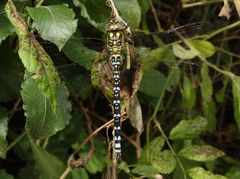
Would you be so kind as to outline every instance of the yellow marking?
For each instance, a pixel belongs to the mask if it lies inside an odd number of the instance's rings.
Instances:
[[[113,51],[116,52],[118,51],[117,47],[113,47]]]
[[[111,31],[109,34],[110,39],[111,38],[113,37],[113,33]]]
[[[120,36],[120,32],[116,32],[116,36],[119,37]]]
[[[116,45],[116,41],[113,41],[113,44]]]

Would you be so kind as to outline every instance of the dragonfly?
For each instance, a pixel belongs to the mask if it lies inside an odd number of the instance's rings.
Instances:
[[[112,92],[111,97],[107,96],[108,98],[112,98],[114,125],[114,151],[116,155],[116,161],[120,163],[121,157],[121,114],[122,116],[121,103],[127,99],[133,97],[139,87],[141,79],[141,70],[140,59],[135,51],[134,42],[136,42],[136,46],[141,45],[142,41],[141,37],[138,35],[132,35],[132,34],[127,23],[118,19],[111,18],[106,27],[107,34],[106,45],[103,40],[96,38],[84,38],[72,37],[63,49],[63,53],[69,59],[80,64],[82,66],[89,70],[90,70],[91,66],[98,68],[99,65],[104,68],[98,71],[98,76],[102,77],[99,81],[106,84],[105,87],[109,88]],[[185,37],[189,37],[193,35],[193,33],[200,33],[206,23],[194,23],[169,30],[160,34],[154,33],[148,36],[147,40],[150,37],[151,49],[159,45],[159,41],[155,40],[160,37],[168,43],[170,43],[178,38],[178,33]],[[126,86],[119,83],[129,83],[127,78],[131,78],[131,84]],[[97,45],[100,41],[102,48],[98,48]],[[94,62],[92,60],[98,56],[98,61]],[[46,46],[46,50],[51,54],[52,46],[50,52]],[[106,74],[111,76],[103,79]],[[129,88],[130,85],[131,90],[127,89],[123,89],[124,87]],[[124,92],[127,97],[122,97]],[[134,58],[135,62],[129,62]],[[125,76],[124,80],[122,80],[122,76]],[[45,46],[45,40],[42,45]],[[97,52],[98,50],[102,51],[101,53]],[[42,38],[46,39],[49,37],[44,37]],[[106,94],[106,90],[102,92]],[[107,48],[103,49],[105,45]],[[104,56],[108,54],[107,58]],[[104,58],[106,61],[102,62]],[[111,66],[109,68],[109,62]],[[136,101],[136,98],[132,98]]]

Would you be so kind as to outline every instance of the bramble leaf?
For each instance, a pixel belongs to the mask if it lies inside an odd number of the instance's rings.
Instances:
[[[190,145],[192,146],[188,146],[180,151],[179,154],[180,155],[188,159],[192,160],[205,162],[206,161],[212,161],[221,156],[225,155],[225,153],[220,150],[208,145],[200,146],[194,145]]]
[[[206,130],[207,124],[207,120],[204,118],[200,116],[197,117],[191,120],[182,120],[171,130],[170,135],[170,139],[175,140],[176,140],[183,139],[181,140],[193,139],[198,136],[202,132]]]

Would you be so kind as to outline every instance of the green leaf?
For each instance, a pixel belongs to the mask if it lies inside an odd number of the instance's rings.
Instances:
[[[127,163],[123,161],[119,164],[118,169],[122,170],[126,173],[130,173],[130,170]]]
[[[174,55],[179,58],[184,60],[188,60],[192,59],[198,55],[199,54],[195,51],[197,50],[187,49],[183,48],[182,46],[177,43],[174,43],[172,46]]]
[[[68,92],[64,84],[62,84],[57,72],[50,57],[44,50],[40,44],[36,40],[33,35],[29,33],[28,28],[24,20],[20,17],[16,11],[15,7],[11,1],[8,1],[5,7],[9,19],[14,26],[18,36],[19,40],[19,48],[18,52],[24,66],[26,68],[25,73],[25,81],[22,86],[22,92],[21,92],[23,99],[25,114],[27,118],[26,126],[27,130],[31,136],[35,139],[48,137],[54,134],[58,131],[64,128],[69,122],[70,116],[71,106],[68,100]]]
[[[227,178],[232,179],[239,179],[240,177],[240,171],[239,167],[234,167],[230,168],[230,169],[227,173],[227,175],[226,173]]]
[[[52,107],[55,111],[57,105],[56,100],[56,94],[58,90],[61,85],[60,79],[51,59],[31,33],[29,32],[27,24],[23,20],[16,11],[14,4],[9,0],[5,7],[9,19],[14,26],[18,36],[19,40],[19,47],[18,51],[20,59],[21,59],[24,66],[31,75],[32,78],[36,83],[38,87],[42,92],[45,96],[51,100]]]
[[[1,14],[4,10],[4,3],[2,0],[0,3],[0,22],[1,26],[0,31],[0,43],[1,45],[2,41],[6,39],[6,37],[7,37],[13,33],[14,32],[14,28],[13,27],[5,15],[6,14]]]
[[[74,62],[75,62],[87,69],[90,70],[92,66],[92,64],[95,58],[96,58],[99,53],[99,52],[96,51],[88,48],[84,46],[78,41],[72,38],[70,38],[70,39],[66,44],[63,49],[64,54],[71,60]]]
[[[208,161],[212,161],[221,156],[226,155],[222,151],[211,146],[207,145],[202,146],[192,145],[193,146],[188,146],[180,151],[179,154],[180,155],[188,159],[192,160],[205,162]]]
[[[240,77],[238,76],[234,76],[236,77],[232,78],[232,91],[233,95],[234,107],[234,114],[235,120],[237,124],[239,131],[240,129],[240,117],[239,119],[240,113]]]
[[[18,56],[12,49],[8,47],[6,43],[4,42],[5,43],[1,44],[0,51],[0,82],[1,86],[0,91],[0,101],[6,102],[9,101],[13,100],[18,97],[20,96],[20,92],[22,80],[23,67],[20,60]]]
[[[49,178],[50,179],[59,178],[63,172],[66,167],[63,164],[59,159],[52,155],[42,148],[38,146],[32,141],[31,142],[30,140],[33,153],[33,157],[35,162],[35,169],[37,170],[39,179],[45,179]]]
[[[36,176],[36,172],[33,164],[28,163],[22,168],[21,169],[17,178],[18,179],[26,179],[26,175],[28,177],[32,177]],[[27,140],[29,141],[28,138]],[[31,159],[32,161],[32,158]]]
[[[190,110],[194,107],[196,99],[196,96],[195,89],[192,82],[191,81],[186,75],[184,75],[183,86],[183,90],[182,94],[183,100],[183,107],[188,110]]]
[[[194,139],[194,138],[199,136],[202,132],[206,130],[207,126],[207,120],[204,118],[200,116],[197,117],[191,120],[181,120],[177,125],[177,126],[172,129],[170,133],[170,139],[175,140],[184,139],[182,140]]]
[[[212,45],[213,44],[205,40],[190,40],[191,45],[193,45],[193,47],[197,50],[207,58],[208,58],[214,55],[216,51],[215,47]]]
[[[0,106],[0,158],[6,159],[4,158],[6,158],[7,148],[7,144],[8,146],[6,138],[8,129],[8,119],[7,114],[8,116],[6,109]]]
[[[202,79],[201,84],[201,94],[203,101],[202,103],[203,107],[204,116],[207,118],[208,122],[208,130],[210,131],[214,131],[216,128],[216,123],[217,123],[215,115],[216,111],[215,103],[214,102],[212,98],[213,90],[212,83],[211,79],[208,74],[208,68],[207,64],[204,63],[201,69],[201,75]]]
[[[166,150],[163,151],[159,153],[156,153],[153,157],[151,161],[151,163],[158,171],[159,172],[163,174],[168,174],[172,172],[175,168],[177,164],[177,162],[175,158],[171,152],[172,151]]]
[[[215,174],[211,173],[213,172],[207,171],[201,167],[194,167],[196,168],[192,168],[188,170],[188,175],[193,179],[228,179],[224,176]]]
[[[211,78],[209,76],[208,72],[208,68],[207,64],[204,63],[202,66],[201,71],[201,75],[202,79],[201,84],[201,91],[202,97],[204,102],[209,103],[211,101],[212,93],[213,93],[212,82]]]
[[[33,8],[28,7],[27,10],[30,15],[32,18],[35,26],[37,30],[40,34],[42,38],[51,42],[52,42],[58,46],[59,50],[61,50],[70,37],[71,37],[76,30],[77,26],[77,20],[74,19],[75,15],[73,11],[65,4],[61,5],[42,6]]]
[[[141,19],[141,9],[137,0],[124,0],[118,1],[120,0],[114,0],[115,5],[118,10],[119,10],[120,14],[120,15],[126,23],[130,25],[130,27],[134,27],[135,28],[139,27]]]
[[[60,159],[63,161],[66,161],[69,156],[66,153],[66,151],[68,151],[70,146],[74,147],[74,146],[78,147],[87,137],[88,135],[85,124],[85,120],[83,118],[79,113],[79,111],[73,109],[72,116],[69,125],[67,125],[65,129],[61,131],[60,131],[55,135],[50,138],[48,144],[47,149],[53,153]]]
[[[96,140],[95,138],[95,142],[94,145],[97,150],[96,150],[94,155],[91,160],[89,160],[87,164],[86,163],[85,167],[89,172],[94,174],[98,172],[102,172],[104,168],[106,165],[106,161],[107,161],[105,157],[106,155],[106,148],[104,146],[102,141],[100,140]],[[87,152],[84,152],[79,154],[82,156],[83,156],[87,154]]]
[[[167,64],[168,60],[166,59],[171,59],[170,62],[174,62],[175,58],[174,53],[173,55],[172,49],[168,46],[163,46],[161,47],[153,50],[149,49],[151,48],[141,47],[137,49],[142,63],[142,66],[144,73],[148,71],[152,71],[152,70],[157,68],[161,62],[166,62]],[[172,63],[171,66],[172,68]]]
[[[14,179],[14,177],[6,172],[5,170],[1,169],[0,172],[0,178],[3,179]]]
[[[71,115],[70,117],[71,106],[68,100],[68,93],[66,87],[63,85],[61,85],[56,94],[56,101],[58,105],[55,111],[51,108],[51,103],[49,99],[45,96],[42,93],[38,88],[36,84],[32,78],[26,73],[25,78],[22,87],[22,92],[21,92],[24,103],[25,116],[27,117],[26,128],[31,137],[35,139],[45,138],[49,137],[53,135],[60,130],[64,129],[69,122]]]
[[[136,165],[135,168],[134,168],[130,171],[135,174],[137,174],[141,176],[149,177],[153,177],[154,175],[158,173],[158,170],[152,166],[150,165]]]
[[[82,68],[77,65],[74,64],[72,65],[73,64],[65,66],[61,69],[58,69],[61,77],[70,91],[80,96],[81,99],[86,100],[91,96],[93,91],[92,86],[92,84],[89,78],[88,74],[86,74],[86,72],[82,70]]]
[[[163,99],[165,95],[166,90],[171,91],[173,87],[175,87],[179,82],[180,72],[179,68],[174,66],[174,67],[170,69],[167,77],[158,71],[153,71],[155,70],[145,72],[142,79],[139,90],[144,93],[150,96],[148,98],[150,104],[151,104],[155,107],[156,107],[160,108],[157,110],[161,109],[161,105],[163,104]],[[157,100],[155,99],[159,98],[160,97],[161,97],[160,101],[161,101],[159,106],[156,106],[157,102]],[[157,97],[157,98],[153,98],[153,97]]]
[[[72,179],[89,179],[89,177],[87,171],[83,168],[75,168],[75,169],[71,171]]]
[[[140,89],[139,90],[144,93],[150,96],[158,97],[162,91],[163,89],[163,87],[167,80],[165,76],[161,73],[157,71],[153,70],[145,73],[144,74],[140,85]]]
[[[139,161],[141,163],[148,163],[155,154],[159,153],[162,149],[165,143],[165,140],[161,137],[156,137],[155,139],[149,142],[149,144],[147,144],[144,146],[140,156]]]
[[[111,9],[106,6],[106,1],[104,0],[93,0],[89,1],[83,0],[73,0],[74,5],[80,8],[81,10],[81,16],[82,16],[92,25],[97,28],[101,30],[103,30],[104,23],[106,22],[106,19],[108,19],[111,12]]]
[[[150,5],[149,1],[144,0],[140,0],[138,1],[141,8],[142,15],[142,19],[141,23],[143,30],[148,30],[147,23],[147,13],[151,6]]]

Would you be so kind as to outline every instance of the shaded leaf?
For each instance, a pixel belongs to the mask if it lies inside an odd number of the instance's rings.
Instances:
[[[102,172],[105,166],[106,166],[106,162],[105,158],[106,154],[106,149],[103,144],[101,140],[97,140],[95,139],[94,145],[97,150],[96,150],[94,155],[88,162],[85,166],[85,167],[88,171],[89,172],[93,174],[97,173],[98,172]],[[79,153],[81,154],[79,155],[84,156],[86,155],[88,151],[84,152]]]
[[[135,28],[139,27],[141,19],[141,9],[137,0],[124,0],[118,1],[120,0],[114,0],[115,5],[118,10],[119,10],[120,14],[124,21],[125,21],[131,26]],[[129,8],[126,8],[127,7]]]
[[[66,152],[68,151],[70,146],[74,147],[74,148],[78,146],[86,139],[88,135],[86,127],[84,123],[85,122],[83,118],[79,113],[78,111],[73,109],[72,113],[72,117],[70,121],[69,125],[67,125],[65,129],[60,131],[55,135],[50,138],[48,143],[47,150],[51,151],[56,156],[61,160],[64,161],[66,161],[69,156]]]
[[[150,165],[136,165],[135,168],[134,168],[130,171],[135,174],[142,175],[140,176],[152,177],[159,172],[158,171],[155,167],[154,167]]]
[[[6,172],[5,170],[1,169],[0,172],[0,178],[3,179],[14,179],[14,177]]]
[[[144,73],[140,86],[140,91],[150,96],[158,97],[161,93],[163,89],[165,82],[166,84],[167,78],[163,74],[157,71],[147,71],[149,72]]]
[[[0,82],[1,86],[0,91],[0,101],[1,101],[5,102],[10,101],[20,96],[20,92],[23,75],[23,67],[19,58],[16,53],[12,52],[14,51],[8,47],[7,48],[7,44],[3,43],[0,48]]]
[[[180,151],[179,154],[180,155],[188,159],[197,161],[201,161],[205,162],[206,161],[210,161],[215,160],[215,159],[224,155],[226,155],[222,151],[211,146],[207,145],[202,146],[192,145],[193,146],[188,146]]]
[[[239,118],[240,114],[240,77],[236,76],[233,78],[232,79],[232,91],[233,95],[234,107],[234,117],[238,127],[240,130],[240,116]]]
[[[186,75],[184,75],[183,86],[183,90],[182,94],[183,100],[183,107],[188,110],[190,110],[194,107],[196,99],[196,96],[195,89],[192,82],[191,81]]]
[[[165,140],[161,137],[156,137],[155,139],[149,142],[149,144],[147,144],[144,146],[140,156],[139,161],[141,163],[148,163],[155,154],[159,153],[162,149],[165,143]]]
[[[7,146],[8,145],[7,142],[6,138],[8,129],[8,119],[7,114],[8,116],[6,109],[0,106],[0,158],[6,159],[4,158],[6,158]]]
[[[33,8],[28,7],[27,10],[30,15],[33,19],[34,25],[40,34],[43,39],[47,40],[52,42],[58,46],[59,50],[61,50],[70,37],[71,37],[76,30],[77,26],[77,20],[74,19],[75,15],[73,11],[65,4],[61,5],[41,6]]]
[[[204,103],[210,103],[213,91],[212,85],[212,81],[210,77],[209,76],[208,72],[208,68],[207,64],[204,63],[202,66],[201,71],[201,79],[202,77],[201,84],[201,93]]]
[[[6,37],[7,37],[13,33],[14,32],[14,28],[13,27],[9,21],[6,16],[1,14],[2,13],[4,9],[4,5],[5,5],[3,1],[1,1],[0,4],[0,22],[1,26],[0,31],[0,43],[1,45],[2,41],[6,39]]]
[[[207,124],[207,120],[204,118],[200,116],[197,117],[191,120],[182,120],[171,130],[170,134],[170,138],[173,140],[183,139],[184,140],[190,139],[194,139],[194,138],[199,136],[202,132],[206,130]]]
[[[227,178],[232,179],[239,179],[240,177],[240,171],[239,167],[233,167],[229,169],[229,170],[226,174]]]
[[[140,56],[141,61],[142,65],[142,66],[144,73],[148,71],[153,71],[151,70],[156,69],[161,62],[164,62],[170,59],[172,61],[176,60],[175,59],[175,57],[173,53],[171,48],[168,46],[162,46],[162,47],[154,49],[153,50],[149,48],[143,47],[137,49]]]
[[[130,173],[130,170],[127,163],[123,161],[119,164],[118,169],[122,170],[126,173]]]
[[[150,4],[149,1],[144,0],[140,0],[138,1],[141,8],[142,16],[141,25],[142,25],[144,30],[147,30],[148,29],[147,24],[147,13],[150,8]]]
[[[156,153],[153,157],[151,163],[158,171],[159,172],[163,174],[168,174],[172,172],[175,168],[177,164],[177,162],[175,158],[171,152],[172,151],[166,150],[163,151],[159,153]]]
[[[39,179],[45,179],[49,178],[50,179],[59,178],[63,172],[65,168],[65,167],[61,161],[54,156],[52,155],[42,148],[38,146],[32,141],[31,140],[31,145],[33,152],[33,156],[35,163],[35,168],[37,171],[39,175]]]
[[[89,1],[81,0],[74,0],[73,2],[75,6],[79,7],[81,10],[81,16],[82,16],[92,25],[97,28],[101,30],[103,30],[104,24],[108,18],[111,12],[111,9],[106,6],[105,0],[93,0]]]
[[[194,167],[196,168],[192,168],[188,170],[188,175],[193,179],[228,179],[224,176],[215,174],[211,173],[213,172],[207,171],[201,167]]]
[[[216,107],[214,102],[212,98],[213,91],[212,82],[211,78],[209,77],[208,70],[209,72],[207,64],[204,63],[201,69],[201,78],[202,76],[201,85],[201,94],[203,101],[202,103],[203,107],[204,116],[205,116],[208,122],[208,127],[207,127],[209,131],[214,131],[216,128],[216,123],[217,123],[215,115],[216,111]]]
[[[51,108],[51,103],[49,99],[41,93],[33,79],[26,73],[25,79],[22,85],[22,90],[21,92],[24,103],[25,116],[27,117],[26,128],[31,137],[35,139],[46,138],[65,128],[65,126],[69,123],[70,117],[71,106],[68,100],[68,93],[66,87],[63,85],[61,85],[57,92],[56,97],[57,107],[55,111]]]
[[[90,70],[94,59],[96,58],[99,53],[96,51],[88,48],[82,45],[81,42],[74,40],[76,39],[70,39],[66,44],[63,49],[64,54],[71,60],[76,63],[77,63],[87,69]]]
[[[190,42],[193,47],[199,52],[205,56],[207,58],[208,58],[214,55],[216,51],[216,48],[212,45],[213,44],[209,42],[204,40],[191,40]]]
[[[89,177],[87,171],[83,168],[75,168],[75,169],[71,171],[72,179],[89,179]]]

